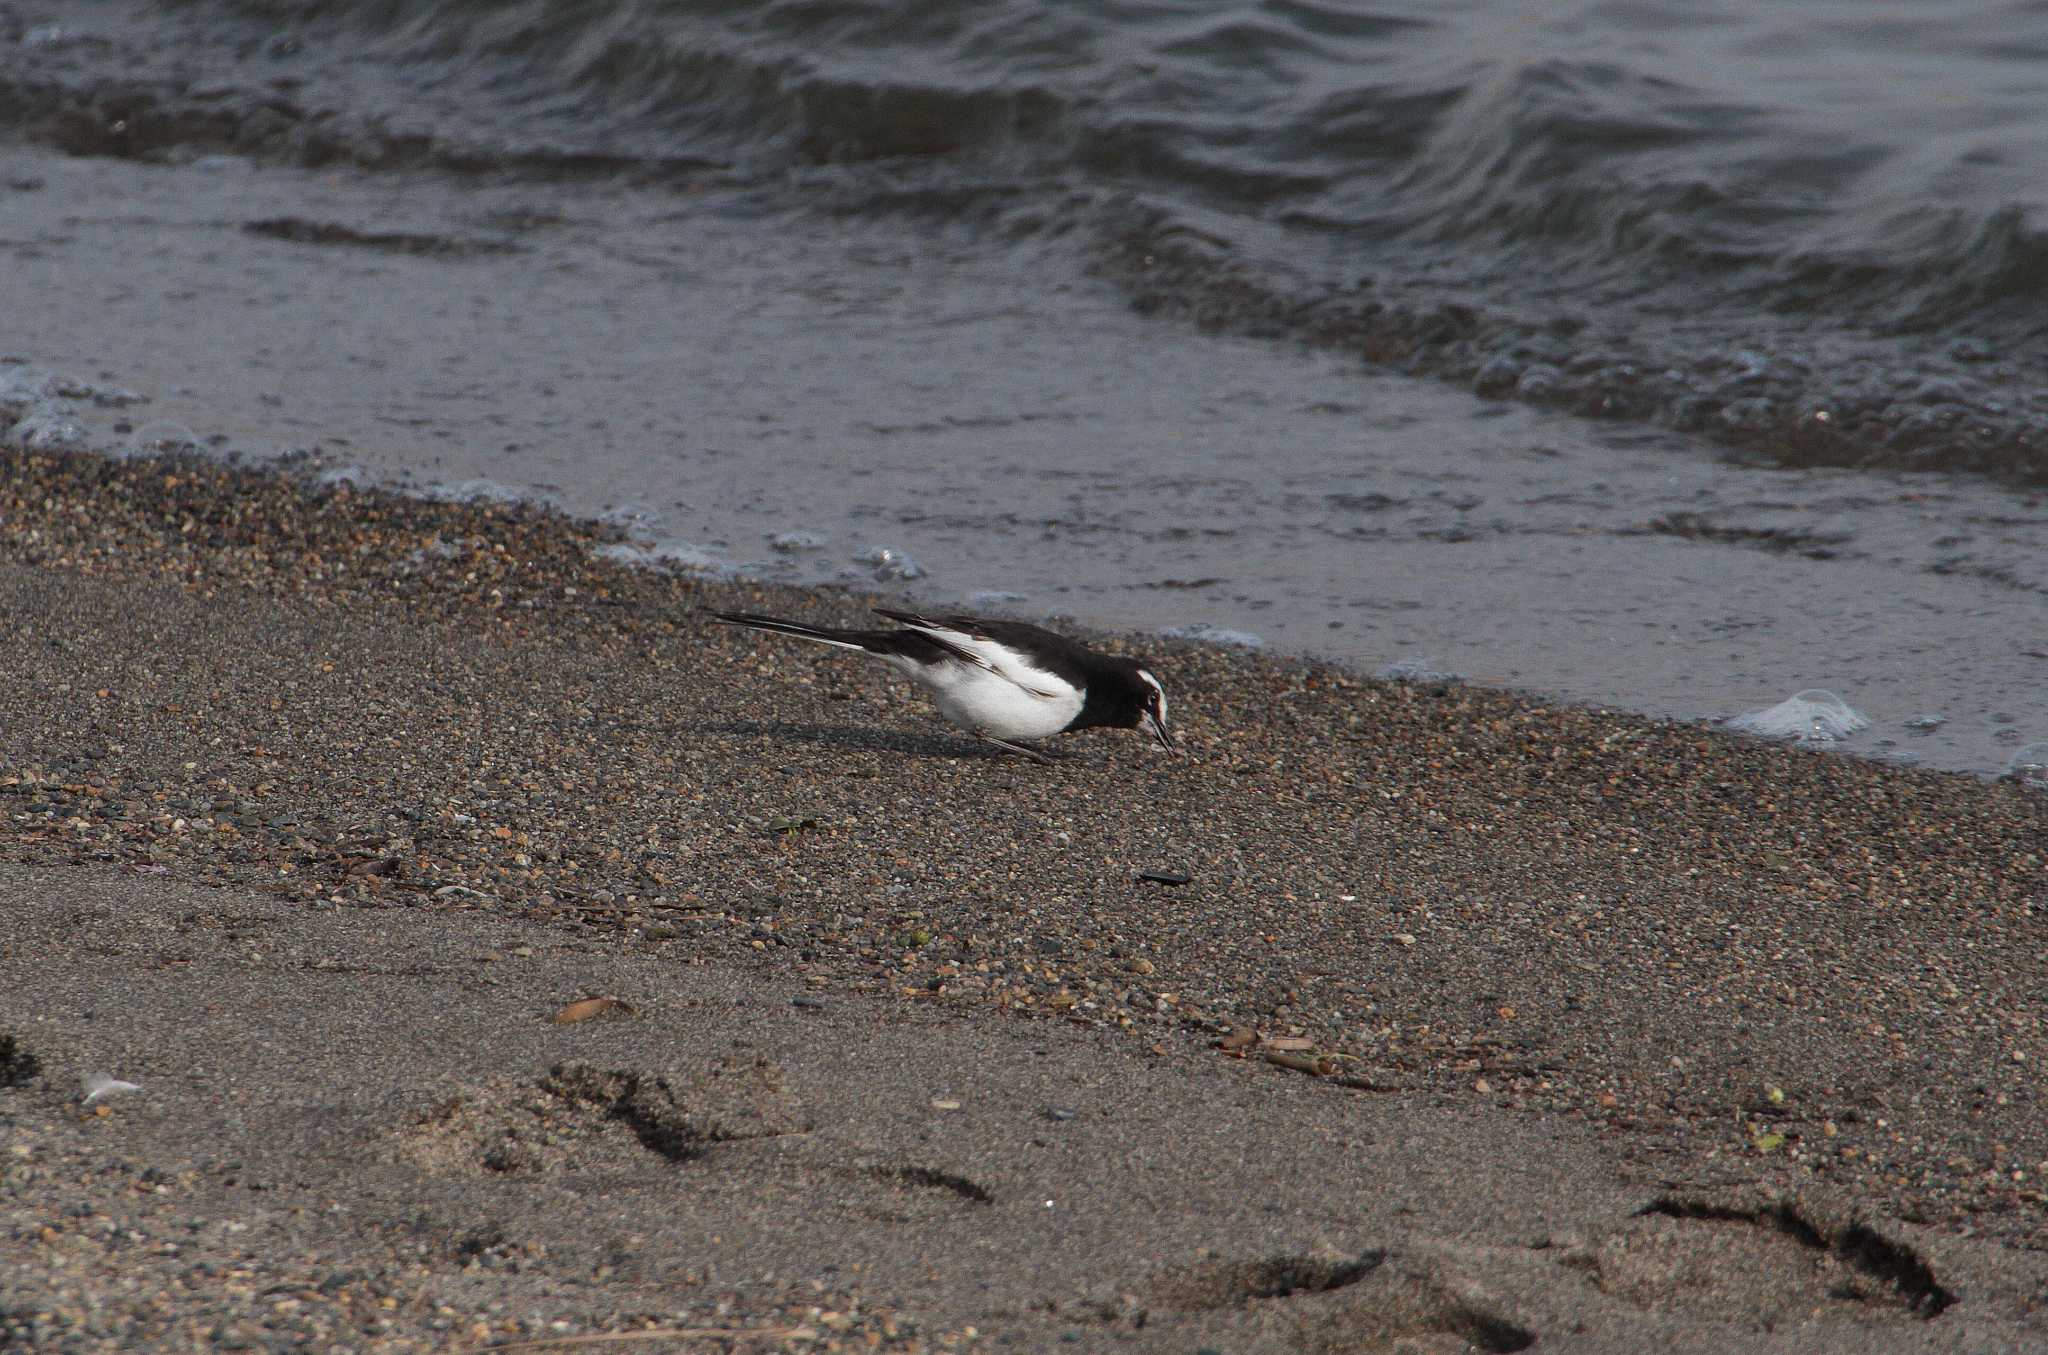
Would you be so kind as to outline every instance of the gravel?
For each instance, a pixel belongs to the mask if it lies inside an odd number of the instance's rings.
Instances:
[[[1123,636],[1101,643],[1154,659],[1188,754],[1175,759],[1122,732],[1069,736],[1051,769],[975,748],[884,672],[840,654],[701,623],[705,608],[747,609],[846,625],[869,599],[626,569],[597,554],[616,534],[528,506],[432,503],[207,464],[0,451],[0,860],[41,866],[98,863],[184,883],[252,889],[308,909],[486,911],[690,965],[728,966],[805,991],[1085,1027],[1154,1050],[1207,1049],[1237,1030],[1295,1042],[1263,1075],[1438,1095],[1590,1126],[1651,1172],[1847,1192],[1883,1218],[2023,1249],[2043,1237],[2048,1120],[2041,1103],[2048,798],[2015,787],[1742,741],[1713,731],[1447,683],[1391,682],[1274,656]],[[375,1277],[284,1294],[308,1315],[383,1302]],[[107,1259],[121,1226],[53,1221],[82,1257]]]

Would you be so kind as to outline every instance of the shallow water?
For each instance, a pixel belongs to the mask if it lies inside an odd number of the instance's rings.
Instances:
[[[1739,79],[1766,93],[1782,55],[1733,72],[1717,57],[1784,25],[1758,10],[1679,25],[1656,7],[1582,7],[1508,25],[1479,5],[1357,23],[1312,5],[1266,5],[1230,21],[1155,10],[994,8],[963,29],[945,11],[613,5],[566,10],[330,5],[311,23],[293,5],[17,6],[0,47],[0,358],[0,415],[16,436],[130,451],[189,442],[252,459],[306,451],[329,473],[447,493],[533,494],[622,523],[648,556],[796,581],[872,584],[939,601],[1198,634],[1686,717],[1729,716],[1823,686],[1875,722],[1839,747],[1992,774],[2048,730],[2048,499],[2027,487],[2042,354],[2026,268],[1934,320],[1912,289],[1978,266],[1927,241],[1821,305],[1780,270],[1834,238],[1847,258],[1913,243],[1886,221],[1916,189],[1899,164],[1945,165],[1952,211],[2000,217],[2029,249],[2034,178],[1993,171],[1974,145],[2026,165],[2035,143],[2005,115],[2034,69],[1993,43],[1982,67],[2010,77],[1942,104],[1924,81],[1857,91],[1844,64],[1883,55],[1846,9],[1807,16],[1830,36],[1806,104],[1699,96]],[[1651,250],[1609,218],[1742,164],[1752,188],[1808,194],[1807,214],[1754,213],[1744,261],[1688,273],[1689,247]],[[1887,97],[1896,155],[1866,153],[1858,213],[1783,156],[1822,123],[1843,135]],[[1987,5],[1905,64],[1970,60],[1970,25],[2037,23],[2028,10]],[[1517,184],[1581,204],[1540,231],[1516,225]],[[1458,129],[1508,156],[1446,187]],[[1725,192],[1669,230],[1724,231]]]
[[[358,177],[256,169],[233,159],[175,168],[38,156],[43,188],[16,203],[53,211],[0,279],[0,306],[36,338],[38,363],[147,395],[139,405],[68,402],[92,443],[117,449],[184,427],[252,459],[297,446],[357,478],[532,494],[625,523],[643,547],[789,581],[876,583],[875,548],[909,553],[928,576],[878,585],[961,601],[1140,628],[1211,625],[1373,669],[1410,658],[1475,679],[1684,717],[1730,715],[1817,685],[1839,692],[1877,725],[1842,746],[1992,773],[2048,723],[2038,638],[2048,505],[2001,487],[1939,477],[1735,467],[1679,435],[1498,403],[1281,344],[1207,337],[1133,315],[1111,288],[1081,280],[1052,284],[1019,252],[828,226],[768,230],[708,196],[684,212],[663,193],[621,188],[537,206],[526,186],[458,191],[425,180],[384,201],[383,219],[456,239],[487,232],[520,248],[461,257],[285,242],[241,230],[243,220],[369,218]],[[548,220],[508,233],[490,222]]]
[[[1769,1],[1516,3],[1037,4],[694,3],[690,0],[192,0],[172,7],[48,2],[16,4],[0,72],[0,115],[32,140],[76,153],[175,161],[222,150],[309,166],[578,184],[617,176],[676,189],[742,188],[770,206],[871,223],[917,218],[994,239],[1065,238],[1147,307],[1200,314],[1205,323],[1339,344],[1495,395],[1697,432],[1783,464],[1975,471],[2048,482],[2048,122],[2048,11],[2030,0],[1958,0],[1903,9],[1829,0],[1789,8]]]

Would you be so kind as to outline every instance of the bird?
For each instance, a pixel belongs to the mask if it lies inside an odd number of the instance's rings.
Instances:
[[[1168,752],[1178,751],[1167,722],[1168,700],[1159,681],[1140,659],[1103,654],[1049,630],[1023,622],[958,615],[929,616],[876,607],[874,613],[899,624],[899,628],[865,630],[816,626],[745,612],[711,611],[715,621],[799,638],[876,656],[923,688],[946,717],[983,743],[1050,765],[1053,759],[1021,742],[1090,727],[1146,728]]]

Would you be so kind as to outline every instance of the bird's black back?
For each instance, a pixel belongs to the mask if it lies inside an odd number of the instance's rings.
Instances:
[[[1064,636],[1029,623],[956,614],[933,616],[875,607],[877,614],[911,625],[935,625],[996,642],[1020,653],[1029,663],[1064,680],[1086,693],[1083,707],[1068,729],[1095,727],[1137,728],[1152,688],[1136,675],[1143,664],[1135,659],[1103,654]]]

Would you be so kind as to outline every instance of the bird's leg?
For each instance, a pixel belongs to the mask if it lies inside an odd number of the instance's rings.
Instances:
[[[978,741],[1025,756],[1042,765],[1050,766],[1055,765],[1054,760],[1037,750],[1020,744],[996,738],[977,729],[974,733]]]

